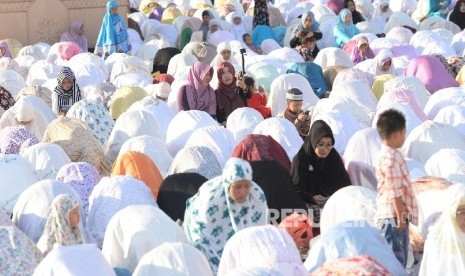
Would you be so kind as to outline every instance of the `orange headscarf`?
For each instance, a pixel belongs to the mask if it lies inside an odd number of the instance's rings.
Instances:
[[[150,188],[155,199],[157,198],[159,191],[163,178],[160,173],[158,169],[152,160],[146,155],[140,152],[128,151],[122,155],[117,159],[113,165],[112,172],[111,176],[120,175],[129,175],[143,182]]]
[[[310,219],[305,215],[294,212],[283,220],[279,225],[279,228],[283,228],[293,239],[296,244],[297,248],[309,247],[309,243],[313,236],[312,231],[313,228]]]

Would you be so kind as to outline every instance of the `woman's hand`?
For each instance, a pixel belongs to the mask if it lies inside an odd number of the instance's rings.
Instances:
[[[313,196],[313,199],[316,204],[321,207],[326,203],[327,199],[328,198],[321,196],[323,195],[317,195]]]
[[[247,89],[247,87],[243,79],[244,78],[238,78],[236,82],[236,85],[242,89],[242,90],[246,91]]]

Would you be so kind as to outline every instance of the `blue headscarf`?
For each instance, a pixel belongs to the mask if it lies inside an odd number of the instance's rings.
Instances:
[[[352,17],[350,10],[346,9],[344,9],[340,11],[338,21],[336,26],[335,27],[334,35],[335,37],[337,47],[343,48],[341,47],[346,43],[354,36],[360,33],[356,26],[351,22],[347,24],[344,21],[347,14],[348,14]]]
[[[113,15],[110,10],[118,7],[117,1],[112,0],[107,2],[106,9],[106,14],[105,14],[97,41],[95,49],[96,54],[100,53],[103,57],[106,53],[111,54],[120,51],[126,53],[131,50],[131,46],[129,43],[127,30],[124,22],[118,14]]]
[[[343,9],[339,14],[338,18],[337,27],[349,36],[353,37],[355,35],[359,33],[359,32],[355,25],[351,22],[348,24],[344,23],[346,15],[348,14],[352,17],[351,11],[347,9]]]
[[[258,25],[253,29],[252,34],[253,45],[256,47],[260,47],[262,42],[267,39],[272,39],[276,41],[275,35],[273,31],[269,26],[265,25]]]
[[[328,87],[324,79],[322,69],[319,65],[312,62],[298,62],[300,63],[295,63],[291,65],[287,72],[288,73],[294,73],[299,74],[305,77],[309,82],[314,92],[320,99],[324,97],[325,93],[328,91]]]

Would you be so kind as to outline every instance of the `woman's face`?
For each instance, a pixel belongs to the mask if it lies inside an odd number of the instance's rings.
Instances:
[[[209,85],[209,84],[212,79],[212,75],[213,74],[210,73],[206,74],[202,80],[203,85],[205,86]]]
[[[324,137],[320,139],[315,148],[315,152],[318,157],[321,158],[326,158],[329,154],[331,151],[333,147],[333,143],[331,138],[327,137]]]
[[[310,28],[312,25],[312,18],[311,16],[307,16],[305,19],[304,26],[306,29]]]
[[[349,1],[347,4],[347,8],[352,12],[356,11],[355,10],[355,3],[353,1]]]
[[[457,208],[456,213],[456,221],[459,228],[464,234],[465,232],[465,205],[461,205]]]
[[[218,25],[212,25],[210,28],[211,33],[213,33],[217,31],[218,29]]]
[[[80,219],[79,207],[75,207],[69,214],[69,223],[71,228],[78,228]]]
[[[0,57],[3,57],[5,55],[6,51],[7,50],[3,47],[0,47]]]
[[[460,11],[461,13],[465,13],[465,2],[462,2],[460,5]]]
[[[229,85],[233,83],[234,77],[232,73],[229,68],[225,67],[224,66],[223,71],[221,78],[221,82],[225,84],[225,85]]]
[[[246,179],[245,179],[234,182],[230,187],[229,192],[230,197],[237,203],[245,203],[249,194],[250,194],[251,185],[251,181]]]
[[[78,35],[83,35],[84,31],[84,23],[78,31]]]
[[[72,81],[67,78],[64,78],[62,82],[62,86],[65,91],[69,91],[72,87]]]
[[[237,17],[233,18],[233,22],[236,26],[237,25],[241,24],[241,18],[240,17]]]
[[[112,8],[110,9],[110,13],[113,15],[116,15],[118,12],[117,7]]]
[[[222,61],[229,61],[231,57],[231,51],[229,50],[222,50],[220,53],[220,54]]]
[[[359,47],[359,49],[361,52],[366,52],[368,48],[368,44],[365,43],[363,44]]]
[[[349,24],[352,23],[352,17],[350,13],[347,13],[344,18],[344,22],[345,24]]]
[[[389,4],[387,4],[381,7],[382,12],[387,12],[389,8]]]
[[[392,63],[390,59],[388,60],[383,62],[381,67],[382,71],[388,71],[390,68]]]

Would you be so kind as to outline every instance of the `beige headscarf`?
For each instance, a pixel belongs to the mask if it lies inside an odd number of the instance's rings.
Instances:
[[[82,122],[74,118],[60,117],[50,123],[44,135],[43,141],[53,143],[60,145],[69,157],[72,162],[86,162],[96,167],[102,176],[109,176],[111,172],[111,165],[106,158],[102,147],[100,144]]]

